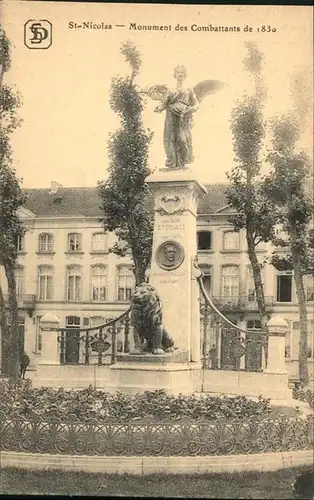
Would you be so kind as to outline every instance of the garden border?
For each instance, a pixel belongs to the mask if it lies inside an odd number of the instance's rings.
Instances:
[[[314,420],[312,416],[266,418],[260,419],[256,417],[230,420],[219,418],[214,423],[202,418],[196,420],[185,417],[175,420],[170,419],[158,420],[148,417],[135,421],[117,422],[115,418],[102,422],[96,420],[82,423],[76,416],[64,421],[56,418],[47,419],[42,417],[30,418],[21,417],[10,418],[4,413],[0,411],[0,428],[1,452],[11,452],[46,455],[64,455],[112,457],[118,456],[125,457],[143,456],[168,457],[215,456],[275,453],[298,451],[313,449],[313,432]]]
[[[243,455],[179,457],[133,456],[129,457],[117,456],[104,457],[96,456],[23,453],[3,451],[1,453],[1,468],[14,467],[26,469],[76,471],[81,471],[91,473],[97,473],[122,474],[126,473],[138,475],[143,475],[155,473],[182,474],[192,474],[253,471],[270,471],[300,466],[313,465],[313,450],[308,450],[276,453],[263,453]]]

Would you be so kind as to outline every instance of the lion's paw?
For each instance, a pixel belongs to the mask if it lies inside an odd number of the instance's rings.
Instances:
[[[170,347],[164,350],[166,351],[164,352],[169,353],[173,353],[177,350],[176,349],[175,347]]]
[[[155,348],[152,350],[152,354],[159,355],[163,354],[166,352],[161,348]]]

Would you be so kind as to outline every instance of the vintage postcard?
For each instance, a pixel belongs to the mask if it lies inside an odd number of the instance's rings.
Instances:
[[[313,498],[314,279],[313,176],[313,8],[304,6],[151,5],[147,4],[2,0],[0,44],[0,351],[1,493],[203,498]]]

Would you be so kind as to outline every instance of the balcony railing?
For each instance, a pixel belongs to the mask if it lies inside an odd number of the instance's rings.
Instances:
[[[20,309],[27,310],[28,313],[31,318],[32,314],[35,308],[36,300],[36,295],[34,294],[18,294],[17,296],[18,308]],[[10,295],[6,294],[4,296],[4,300],[7,307],[9,300],[9,296]]]
[[[257,301],[255,297],[248,296],[244,298],[243,302],[244,310],[250,311],[254,311],[258,310],[258,305]],[[269,309],[273,307],[274,299],[272,296],[266,296],[264,297],[266,309]]]
[[[240,296],[230,297],[216,296],[212,298],[215,305],[219,310],[224,311],[258,311],[258,306],[256,298],[251,296]],[[265,296],[265,302],[266,308],[269,309],[273,306],[273,297],[269,296]]]

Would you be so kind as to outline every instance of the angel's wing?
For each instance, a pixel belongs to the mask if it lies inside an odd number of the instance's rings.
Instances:
[[[145,90],[142,90],[141,93],[148,95],[151,99],[160,101],[164,101],[168,94],[169,94],[169,90],[167,86],[165,85],[159,85],[157,84]]]
[[[193,89],[196,96],[199,102],[203,100],[206,95],[213,93],[223,88],[224,84],[223,82],[216,80],[205,80],[195,85]]]

